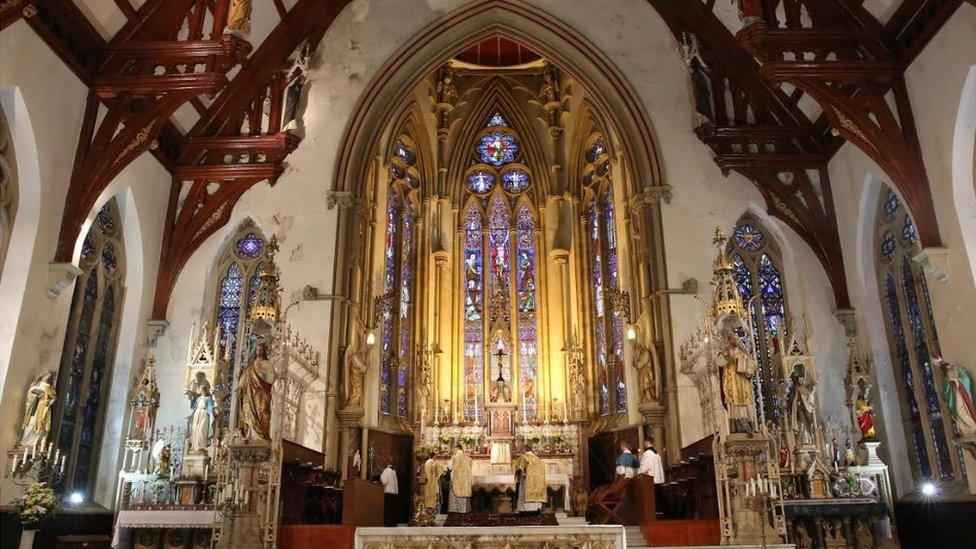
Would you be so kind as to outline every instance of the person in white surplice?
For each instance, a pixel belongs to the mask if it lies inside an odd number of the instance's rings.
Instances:
[[[655,484],[659,485],[664,483],[664,470],[661,458],[654,447],[652,438],[644,441],[644,450],[641,456],[638,474],[644,474],[652,477]]]
[[[386,459],[386,466],[382,472],[380,477],[380,481],[384,489],[384,507],[383,518],[384,526],[390,527],[397,525],[397,515],[398,481],[397,474],[393,466],[393,457],[391,456]]]

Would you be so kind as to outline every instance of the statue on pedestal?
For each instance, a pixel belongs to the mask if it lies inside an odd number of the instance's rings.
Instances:
[[[267,357],[266,343],[259,343],[255,349],[255,354],[253,360],[244,369],[239,379],[238,390],[238,427],[244,436],[266,440],[270,440],[271,396],[272,384],[266,378],[272,371],[272,366]]]
[[[790,387],[787,397],[787,405],[792,422],[792,427],[798,444],[814,444],[815,416],[815,382],[810,379],[802,365],[797,365],[790,377]]]
[[[22,446],[34,446],[49,434],[51,425],[51,410],[56,398],[54,386],[54,372],[49,369],[37,377],[28,389],[25,401],[25,407],[22,422],[22,432],[19,443]]]
[[[976,406],[974,406],[974,389],[972,379],[966,369],[962,366],[951,364],[940,357],[933,357],[933,362],[943,365],[945,376],[943,392],[948,407],[961,437],[966,438],[976,436]]]
[[[150,356],[146,363],[137,387],[136,393],[131,402],[133,410],[133,418],[132,435],[136,438],[147,439],[154,425],[156,412],[159,404],[160,394],[154,371],[155,358]]]
[[[252,0],[231,0],[226,25],[227,32],[242,35],[248,33],[251,27],[252,4]]]
[[[214,399],[210,389],[209,382],[196,395],[191,397],[191,410],[187,417],[189,421],[189,451],[197,453],[206,453],[211,443],[213,432],[215,409]]]
[[[347,351],[346,362],[348,382],[348,386],[345,404],[346,408],[362,408],[363,402],[365,383],[365,378],[368,368],[368,349],[364,346],[359,346],[351,352]]]
[[[754,433],[756,428],[753,413],[755,405],[752,380],[757,370],[757,363],[748,353],[740,335],[734,329],[727,327],[721,333],[721,380],[722,401],[729,415],[729,430],[733,433]]]
[[[638,375],[638,383],[641,393],[641,402],[655,402],[658,400],[656,376],[657,357],[654,349],[645,346],[637,340],[633,341],[634,356],[633,365]]]

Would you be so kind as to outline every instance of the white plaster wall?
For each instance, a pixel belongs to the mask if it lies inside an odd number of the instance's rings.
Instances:
[[[0,33],[0,86],[17,88],[23,98],[34,135],[39,169],[32,180],[19,180],[19,187],[35,186],[39,190],[41,207],[38,219],[35,238],[19,249],[9,249],[8,256],[17,255],[28,258],[30,263],[23,293],[23,304],[18,317],[0,312],[5,332],[14,336],[7,339],[10,351],[1,355],[9,357],[0,405],[0,416],[12,427],[22,412],[24,393],[31,380],[43,370],[51,369],[57,372],[62,348],[66,319],[72,293],[70,288],[54,301],[45,296],[48,267],[56,245],[67,186],[83,115],[87,89],[23,21],[18,21]],[[0,432],[0,448],[10,449],[17,441],[18,428],[2,428]],[[8,482],[0,486],[0,500],[9,501],[15,494]]]
[[[943,354],[948,361],[976,365],[976,347],[972,335],[976,329],[973,313],[976,309],[976,296],[970,264],[963,244],[959,218],[953,202],[953,136],[965,81],[976,60],[976,7],[964,3],[906,71],[906,79],[943,244],[949,249],[948,272],[951,278],[948,284],[941,284],[929,276],[928,281]],[[875,247],[873,233],[879,188],[888,181],[884,171],[853,145],[845,144],[831,162],[830,169],[845,265],[858,327],[861,351],[870,353],[874,360],[887,444],[881,449],[889,455],[898,494],[913,491],[912,482],[897,390],[899,379],[892,368],[874,267]]]
[[[2,364],[5,374],[0,414],[4,419],[20,417],[25,389],[34,376],[46,369],[58,370],[73,287],[66,288],[54,301],[45,296],[49,264],[54,254],[73,160],[84,112],[87,89],[23,21],[19,21],[0,34],[0,88],[16,90],[23,99],[34,136],[38,169],[33,176],[19,181],[25,188],[39,188],[41,208],[36,223],[36,236],[20,249],[11,249],[10,253],[30,262],[24,278],[23,304],[18,315],[2,315],[0,332],[9,346],[9,364]],[[168,192],[169,174],[148,154],[144,154],[127,167],[100,197],[93,212],[114,196],[118,197],[125,237],[126,284],[117,346],[108,398],[102,450],[99,456],[98,480],[94,496],[96,502],[107,505],[112,498],[123,423],[125,419],[132,368],[144,355],[144,326],[151,306]],[[0,429],[0,448],[11,448],[16,441],[17,428]],[[5,501],[13,497],[10,484],[4,484],[1,498]],[[7,361],[7,349],[3,349],[2,360]]]

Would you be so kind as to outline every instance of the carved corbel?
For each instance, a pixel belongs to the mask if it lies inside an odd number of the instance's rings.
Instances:
[[[331,210],[337,207],[341,210],[348,209],[358,205],[361,201],[350,191],[337,191],[331,190],[326,192],[325,198],[327,210]]]
[[[169,322],[164,319],[150,319],[146,321],[146,341],[147,347],[154,347],[159,337],[164,334],[166,329],[169,325]]]
[[[843,327],[845,332],[845,336],[849,339],[855,337],[857,332],[856,327],[855,310],[851,308],[840,308],[833,311],[835,317]]]
[[[54,262],[49,264],[47,285],[45,293],[49,298],[54,299],[58,297],[65,289],[72,285],[75,280],[82,272],[79,268],[70,263],[64,263]]]
[[[948,286],[950,279],[948,265],[949,249],[942,247],[925,247],[911,258],[920,265],[925,273],[930,275],[943,284]]]

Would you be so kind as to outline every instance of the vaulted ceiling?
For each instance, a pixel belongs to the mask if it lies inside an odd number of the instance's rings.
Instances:
[[[284,87],[297,50],[306,42],[312,51],[349,0],[279,0],[255,3],[248,41],[224,32],[230,0],[120,0],[77,4],[71,0],[13,0],[2,2],[0,30],[22,17],[91,90],[64,212],[55,261],[70,262],[82,223],[105,188],[135,157],[149,150],[173,176],[153,317],[164,318],[172,289],[184,264],[205,239],[226,224],[236,201],[256,182],[278,180],[285,157],[299,145],[299,138],[281,129]],[[801,235],[822,262],[832,284],[837,308],[850,305],[826,165],[845,140],[859,147],[884,169],[914,215],[923,247],[939,245],[939,235],[904,80],[904,70],[964,0],[646,0],[667,22],[691,67],[699,72],[696,101],[705,111],[696,133],[714,151],[714,160],[724,172],[737,171],[755,183],[765,197],[769,210]],[[530,52],[503,36],[463,51],[473,64],[505,66],[532,61]]]

